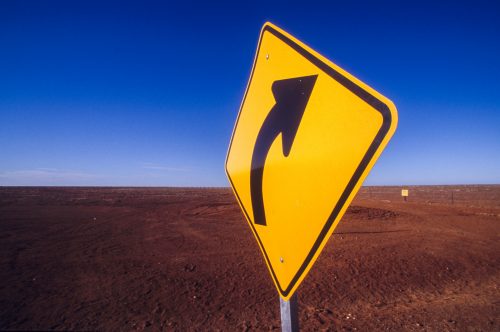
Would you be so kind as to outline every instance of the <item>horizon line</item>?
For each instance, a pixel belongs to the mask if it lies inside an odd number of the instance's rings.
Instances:
[[[133,185],[0,185],[0,188],[132,188],[139,189],[143,188],[160,189],[231,189],[230,185],[224,186],[167,186],[163,186]],[[403,184],[365,185],[360,186],[363,187],[420,187],[424,186],[428,187],[449,186],[447,187],[456,186],[500,186],[500,183],[476,183],[474,184]]]

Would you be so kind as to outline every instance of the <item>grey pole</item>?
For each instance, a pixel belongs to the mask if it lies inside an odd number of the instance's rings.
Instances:
[[[298,311],[298,304],[297,297],[296,293],[292,295],[289,301],[284,301],[280,295],[280,304],[281,320],[282,332],[299,332]]]

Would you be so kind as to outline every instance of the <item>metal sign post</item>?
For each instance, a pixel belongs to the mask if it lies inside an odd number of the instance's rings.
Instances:
[[[289,301],[284,300],[280,295],[280,306],[281,320],[282,332],[299,332],[298,311],[298,302],[296,292],[291,297]]]

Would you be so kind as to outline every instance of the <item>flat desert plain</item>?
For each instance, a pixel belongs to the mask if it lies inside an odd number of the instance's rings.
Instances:
[[[175,331],[226,330],[280,330],[278,296],[256,242],[230,190],[224,189],[140,188],[24,188],[2,187],[0,193],[0,329],[45,330],[160,330]],[[403,201],[400,187],[362,187],[310,273],[298,289],[300,326],[305,331],[327,330],[356,331],[500,331],[500,186],[410,186],[408,203]]]

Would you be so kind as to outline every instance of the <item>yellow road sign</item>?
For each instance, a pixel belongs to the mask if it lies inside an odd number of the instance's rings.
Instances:
[[[402,189],[401,194],[404,198],[405,197],[409,196],[409,190],[407,189]]]
[[[397,111],[392,102],[281,29],[267,22],[262,29],[252,71],[233,132],[226,161],[226,173],[239,203],[258,243],[279,293],[286,301],[291,297],[317,258],[365,178],[393,134],[397,124]]]

